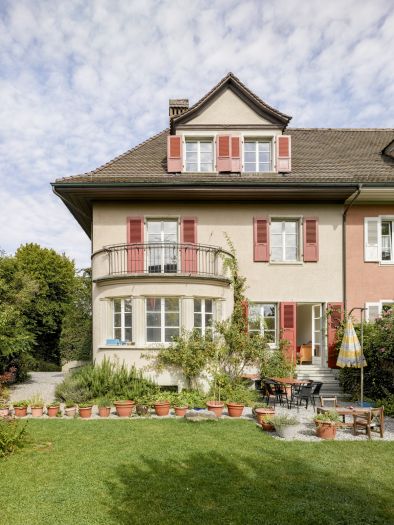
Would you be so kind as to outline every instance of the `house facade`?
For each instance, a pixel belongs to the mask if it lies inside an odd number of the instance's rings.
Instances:
[[[169,101],[170,127],[101,167],[89,173],[57,180],[52,186],[92,240],[93,307],[93,355],[97,362],[105,356],[144,368],[147,364],[145,355],[166,344],[183,329],[198,328],[203,334],[214,321],[229,318],[233,307],[231,285],[223,260],[229,256],[229,240],[234,245],[241,273],[247,280],[249,331],[265,333],[274,349],[281,336],[289,341],[289,354],[293,359],[301,355],[305,363],[324,368],[336,366],[333,351],[336,327],[346,307],[388,300],[384,295],[393,285],[393,269],[388,259],[365,262],[364,255],[365,213],[376,218],[381,232],[380,253],[387,253],[387,222],[392,236],[394,211],[394,158],[381,152],[394,138],[394,130],[334,130],[289,128],[290,117],[266,104],[230,73],[199,101],[190,108],[187,99]],[[179,385],[182,379],[169,372],[164,372],[155,378],[161,385]],[[360,294],[361,281],[369,274],[372,284]],[[372,283],[380,278],[381,290]],[[366,165],[366,157],[373,159]]]

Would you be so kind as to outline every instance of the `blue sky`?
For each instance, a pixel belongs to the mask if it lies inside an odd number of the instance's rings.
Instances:
[[[34,242],[64,252],[75,260],[78,267],[90,265],[89,240],[63,205],[52,193],[49,183],[57,178],[93,169],[167,126],[168,98],[189,98],[192,104],[202,96],[228,72],[232,71],[265,101],[293,117],[292,127],[394,127],[394,70],[392,56],[394,45],[394,0],[249,0],[171,0],[166,1],[116,0],[67,1],[57,0],[0,0],[0,247],[12,254],[21,243]]]

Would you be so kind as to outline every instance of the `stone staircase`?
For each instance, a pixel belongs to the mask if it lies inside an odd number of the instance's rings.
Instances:
[[[325,396],[335,395],[338,397],[344,397],[343,391],[339,384],[337,377],[338,373],[338,370],[323,367],[316,365],[297,365],[296,371],[297,375],[297,379],[301,379],[319,381],[324,382],[320,393]]]

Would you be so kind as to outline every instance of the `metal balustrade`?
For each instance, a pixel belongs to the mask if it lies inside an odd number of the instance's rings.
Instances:
[[[187,243],[151,243],[147,244],[123,244],[108,246],[95,253],[92,257],[101,256],[101,269],[103,264],[103,254],[107,259],[108,276],[116,276],[140,274],[151,275],[171,275],[175,274],[219,278],[228,278],[224,260],[232,255],[218,247]]]

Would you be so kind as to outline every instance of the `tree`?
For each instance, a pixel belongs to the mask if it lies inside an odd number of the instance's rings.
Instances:
[[[26,244],[18,249],[15,255],[15,260],[18,270],[37,285],[33,299],[23,306],[22,313],[25,319],[27,329],[34,338],[35,349],[34,356],[39,359],[60,364],[59,341],[63,318],[69,305],[72,301],[75,290],[75,267],[73,261],[51,249],[41,247],[37,244]]]
[[[92,316],[91,293],[91,269],[84,269],[81,273],[75,277],[75,283],[74,294],[72,300],[67,306],[62,324],[62,329],[59,343],[60,355],[62,363],[72,360],[90,360],[92,353]]]

